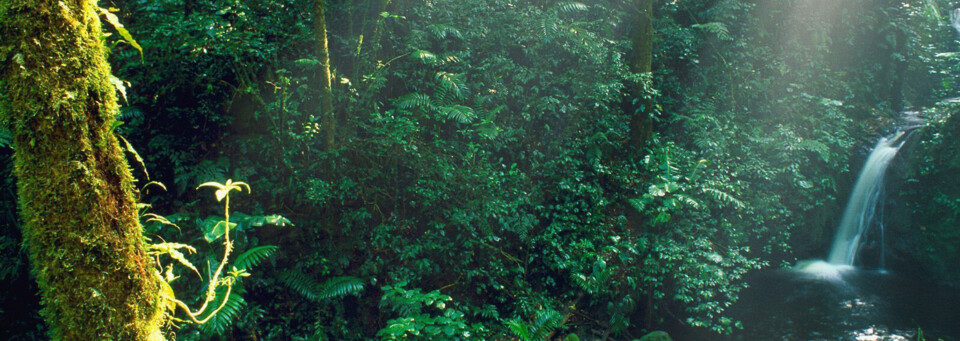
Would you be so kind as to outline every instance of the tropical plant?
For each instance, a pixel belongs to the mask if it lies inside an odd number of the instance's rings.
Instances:
[[[223,219],[212,219],[198,220],[205,241],[210,244],[222,238],[223,242],[222,256],[213,269],[208,262],[205,270],[208,279],[204,281],[200,308],[193,309],[182,299],[177,298],[177,292],[184,293],[173,288],[173,282],[182,276],[176,274],[173,262],[181,265],[203,281],[203,276],[195,265],[188,259],[187,255],[197,253],[197,248],[188,244],[165,242],[148,244],[148,253],[163,270],[165,308],[173,317],[174,321],[198,325],[201,332],[208,335],[221,335],[236,321],[246,303],[242,295],[244,291],[240,284],[242,279],[251,276],[250,270],[277,252],[277,246],[267,245],[252,247],[241,253],[230,261],[235,249],[235,243],[231,239],[231,232],[235,234],[240,231],[266,224],[278,226],[293,225],[290,221],[280,216],[250,216],[238,213],[234,215],[236,222],[231,221],[230,193],[236,191],[242,193],[243,189],[250,193],[250,187],[245,183],[229,179],[224,183],[209,182],[201,184],[198,188],[210,187],[216,190],[214,194],[218,202],[223,202]],[[169,218],[155,214],[145,213],[146,222],[154,227],[172,226],[180,230],[181,228]],[[167,256],[172,262],[162,268],[161,256]]]

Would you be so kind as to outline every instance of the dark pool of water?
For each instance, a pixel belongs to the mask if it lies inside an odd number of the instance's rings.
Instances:
[[[791,270],[766,271],[755,275],[749,279],[751,287],[743,291],[739,302],[731,308],[729,314],[744,323],[744,329],[727,338],[699,332],[686,335],[678,335],[677,340],[810,340],[837,340],[872,341],[917,340],[920,328],[926,340],[960,341],[960,292],[919,279],[879,271],[850,269],[830,274],[813,273]]]

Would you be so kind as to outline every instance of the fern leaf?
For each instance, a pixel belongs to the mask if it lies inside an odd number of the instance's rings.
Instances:
[[[198,277],[202,278],[198,270],[186,257],[183,253],[178,250],[183,249],[190,253],[196,253],[196,249],[189,245],[177,243],[161,243],[149,245],[150,251],[147,253],[156,255],[165,254],[182,265],[194,271]]]
[[[816,153],[825,162],[830,162],[831,153],[830,152],[830,147],[823,143],[819,141],[810,139],[803,139],[797,143],[789,146],[787,150],[800,150],[812,152]]]
[[[471,108],[466,106],[460,105],[453,105],[439,108],[439,112],[444,115],[449,119],[452,119],[460,123],[469,123],[477,118],[475,111]]]
[[[319,301],[320,297],[317,289],[320,285],[311,278],[298,271],[288,271],[281,274],[280,277],[281,282],[289,288],[311,301]]]
[[[275,254],[278,249],[278,246],[269,245],[252,248],[248,250],[236,258],[234,265],[237,269],[244,270],[250,269]]]
[[[460,57],[454,54],[446,54],[441,56],[440,60],[442,64],[450,64],[457,63],[461,62],[461,61]]]
[[[337,277],[327,280],[322,286],[318,296],[322,299],[339,298],[349,295],[358,295],[362,291],[364,286],[363,281],[356,277],[344,276],[342,277]]]
[[[507,325],[510,330],[521,340],[527,341],[528,340],[532,340],[532,333],[528,324],[527,324],[518,318],[511,320],[507,321]]]
[[[588,6],[580,2],[566,1],[568,2],[562,2],[557,5],[557,10],[562,13],[570,13],[577,12],[586,11],[590,8]]]
[[[438,86],[438,91],[442,90],[443,96],[439,96],[442,98],[449,98],[445,95],[451,95],[450,99],[460,99],[467,88],[461,84],[460,75],[444,72],[437,72],[435,76]]]
[[[0,148],[12,148],[13,144],[13,138],[12,134],[8,130],[4,128],[0,128]]]
[[[153,222],[158,224],[161,226],[171,226],[175,227],[178,231],[182,231],[182,229],[168,218],[160,215],[151,213],[147,213],[142,216],[142,218],[146,218],[145,222]]]
[[[398,108],[410,110],[415,109],[429,110],[433,108],[433,105],[429,96],[424,94],[416,93],[412,93],[399,98],[396,104]]]
[[[430,65],[434,65],[438,64],[439,58],[434,54],[428,51],[422,50],[418,50],[413,53],[413,57],[425,64]]]
[[[358,278],[346,276],[333,278],[328,280],[321,285],[309,277],[297,271],[291,271],[281,274],[280,279],[286,286],[310,300],[316,302],[333,298],[340,298],[349,295],[358,295],[363,289],[364,285],[362,280]]]
[[[675,198],[679,201],[695,209],[699,209],[701,206],[699,202],[693,198],[687,195],[683,194],[677,194],[673,197]]]
[[[463,38],[461,32],[457,29],[452,26],[443,24],[433,24],[426,27],[439,40],[444,40],[449,36],[461,39]]]
[[[703,188],[702,191],[721,203],[730,204],[736,208],[743,208],[746,206],[743,202],[731,195],[723,191],[713,188]]]
[[[239,317],[242,310],[246,303],[245,299],[237,293],[232,293],[226,297],[227,301],[223,308],[216,313],[209,321],[199,326],[200,331],[207,335],[223,335]],[[210,304],[216,307],[220,305],[221,300],[216,300]]]
[[[141,167],[145,175],[147,180],[150,180],[150,176],[146,166],[144,160],[140,155],[134,148],[132,144],[124,137],[118,134],[117,136],[121,139],[124,144],[124,149],[129,153],[135,157],[135,159]]]
[[[695,28],[702,29],[715,35],[721,40],[733,40],[726,25],[720,22],[711,22],[703,24],[695,24],[691,26]]]
[[[301,67],[310,68],[317,68],[321,66],[322,64],[319,60],[311,58],[305,58],[303,59],[298,59],[294,61],[294,64]]]
[[[635,209],[639,212],[644,212],[647,204],[649,203],[649,199],[639,198],[636,198],[632,199],[628,199],[627,202]]]
[[[496,307],[496,306],[489,304],[485,304],[481,309],[479,313],[480,316],[487,319],[498,319],[499,317],[499,313]]]
[[[552,310],[543,311],[539,312],[534,323],[535,332],[533,336],[535,340],[546,340],[548,336],[562,325],[563,316],[559,312]]]

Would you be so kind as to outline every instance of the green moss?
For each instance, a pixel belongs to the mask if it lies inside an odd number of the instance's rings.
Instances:
[[[110,68],[106,61],[99,19],[95,12],[95,0],[32,0],[0,4],[0,53],[6,53],[0,74],[4,86],[0,90],[0,112],[3,122],[14,135],[15,162],[24,238],[41,292],[44,316],[51,328],[52,338],[56,340],[157,340],[165,317],[160,307],[159,284],[154,268],[146,256],[133,195],[133,178],[111,127],[118,109],[115,91],[109,80]]]

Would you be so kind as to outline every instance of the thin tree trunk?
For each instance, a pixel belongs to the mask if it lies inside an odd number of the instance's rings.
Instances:
[[[316,53],[321,64],[320,76],[321,104],[321,123],[324,133],[324,149],[331,150],[335,147],[336,120],[333,107],[329,49],[328,48],[328,41],[325,16],[325,0],[315,0],[314,17],[315,31],[318,41],[316,49]]]
[[[903,90],[906,74],[906,70],[908,65],[906,57],[908,52],[906,38],[906,33],[900,28],[895,28],[896,50],[895,55],[900,57],[891,57],[894,69],[894,75],[892,83],[890,96],[892,109],[899,111],[904,110],[904,97]]]
[[[15,162],[20,211],[24,222],[23,235],[42,300],[42,315],[50,327],[53,340],[163,340],[160,328],[165,318],[160,291],[161,280],[145,253],[143,236],[133,195],[133,181],[129,167],[112,129],[118,109],[115,89],[112,85],[95,0],[22,0],[0,2],[0,119],[14,136]]]
[[[635,0],[638,12],[636,27],[632,35],[633,54],[630,65],[632,72],[640,74],[648,74],[652,72],[654,30],[653,25],[653,7],[655,0]],[[631,89],[633,96],[637,100],[630,106],[633,110],[633,115],[630,124],[630,144],[638,149],[648,142],[652,136],[653,127],[651,118],[653,105],[652,101],[643,97],[647,90],[643,86],[638,84]]]

